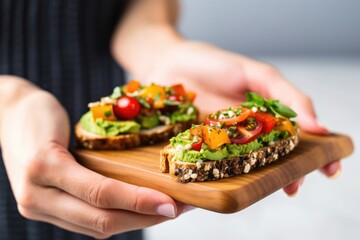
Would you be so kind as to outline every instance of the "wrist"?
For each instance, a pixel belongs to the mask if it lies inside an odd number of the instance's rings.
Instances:
[[[11,101],[10,105],[3,108],[2,114],[2,118],[0,122],[0,144],[3,148],[5,152],[10,149],[23,149],[19,154],[32,156],[30,155],[43,144],[50,141],[55,141],[64,146],[67,147],[69,141],[70,127],[68,118],[66,112],[54,96],[47,92],[37,88],[34,88],[34,90],[25,95],[23,95],[15,100]]]
[[[112,53],[116,61],[137,78],[143,80],[149,73],[153,69],[160,64],[162,64],[164,56],[173,49],[185,41],[182,36],[177,33],[173,26],[165,24],[157,25],[150,25],[142,27],[141,31],[138,31],[130,36],[121,36],[121,34],[116,34],[112,43]]]

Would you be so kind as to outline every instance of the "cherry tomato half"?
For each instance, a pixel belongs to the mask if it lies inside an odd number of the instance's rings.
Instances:
[[[240,122],[244,121],[249,115],[250,114],[250,110],[246,108],[241,108],[241,114],[226,118],[227,117],[223,118],[218,117],[216,120],[216,115],[222,116],[221,115],[221,113],[224,112],[228,112],[228,110],[223,110],[218,113],[220,114],[212,114],[206,117],[205,122],[206,125],[215,126],[220,126],[224,124],[227,126],[233,125]]]
[[[115,114],[118,118],[126,120],[130,120],[135,118],[139,115],[141,107],[137,99],[133,97],[126,96],[122,96],[117,99],[115,104],[113,107]]]
[[[247,129],[248,127],[248,123],[242,124],[238,124],[237,129],[237,135],[239,135],[235,137],[230,139],[232,143],[241,144],[245,144],[250,142],[254,140],[260,135],[262,131],[263,125],[261,122],[254,118],[254,125],[253,129],[249,130]]]

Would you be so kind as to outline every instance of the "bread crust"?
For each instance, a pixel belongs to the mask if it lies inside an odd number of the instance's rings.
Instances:
[[[94,150],[118,150],[135,147],[140,146],[141,143],[139,135],[134,133],[115,136],[110,137],[106,137],[94,134],[87,131],[82,127],[81,123],[77,123],[75,127],[75,135],[77,140],[79,144],[86,148]]]
[[[150,129],[146,130],[142,130],[138,133],[132,133],[122,134],[115,136],[102,136],[91,133],[85,130],[82,126],[80,122],[78,122],[75,127],[75,135],[78,142],[82,146],[89,149],[96,150],[119,150],[131,148],[136,147],[143,145],[149,145],[165,141],[170,139],[170,138],[187,129],[190,128],[193,122],[184,122],[178,123],[171,125],[164,125],[160,126]]]
[[[216,161],[209,160],[201,161],[195,163],[183,162],[174,158],[174,149],[171,145],[167,145],[160,153],[160,170],[165,173],[169,172],[172,180],[182,183],[200,181],[210,181],[250,172],[253,169],[264,166],[273,162],[292,151],[299,142],[298,135],[295,135],[282,140],[278,141],[273,144],[237,157],[224,159]]]

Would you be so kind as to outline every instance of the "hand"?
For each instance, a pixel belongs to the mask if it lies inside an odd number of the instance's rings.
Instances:
[[[317,134],[328,135],[328,130],[318,123],[311,99],[291,84],[273,67],[267,64],[250,59],[246,57],[228,52],[200,42],[184,41],[177,41],[166,50],[157,55],[148,71],[142,71],[139,75],[139,79],[145,79],[147,83],[154,82],[161,83],[167,85],[180,82],[184,83],[187,89],[197,92],[197,98],[195,104],[199,107],[202,112],[208,113],[231,105],[235,106],[244,100],[244,96],[246,92],[251,91],[257,92],[265,97],[277,99],[294,109],[298,114],[297,120],[302,130]],[[341,171],[341,166],[339,161],[334,161],[320,170],[327,176],[332,177],[337,176]],[[288,195],[294,195],[298,190],[304,179],[302,178],[285,187],[284,190]]]
[[[98,238],[104,238],[122,232],[139,229],[159,223],[175,217],[183,211],[184,206],[175,202],[168,196],[157,191],[128,184],[102,176],[87,169],[78,164],[66,148],[68,143],[70,128],[66,113],[53,96],[34,88],[30,89],[32,93],[16,101],[4,110],[0,123],[0,137],[5,165],[18,206],[19,211],[24,217],[54,224],[65,229]]]

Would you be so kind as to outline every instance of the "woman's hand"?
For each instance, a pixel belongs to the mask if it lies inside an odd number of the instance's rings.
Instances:
[[[231,105],[235,106],[244,100],[245,92],[252,91],[259,93],[265,97],[277,99],[294,109],[298,114],[297,120],[302,130],[313,133],[325,135],[328,134],[328,130],[318,123],[313,105],[311,99],[291,84],[273,67],[267,64],[236,54],[225,51],[204,43],[175,39],[170,47],[165,48],[158,54],[154,58],[149,67],[144,71],[142,67],[139,72],[134,71],[134,77],[139,79],[144,80],[148,83],[153,82],[169,85],[176,83],[184,83],[187,89],[197,92],[197,98],[195,104],[199,107],[202,112],[208,113]],[[328,177],[337,176],[341,171],[341,166],[339,161],[334,161],[320,170]],[[285,187],[284,190],[288,195],[294,195],[303,181],[303,177],[293,183]]]
[[[166,0],[156,1],[149,0],[147,1],[139,1],[131,7],[115,31],[112,41],[111,50],[114,57],[128,72],[132,73],[134,78],[147,83],[155,82],[160,84],[169,85],[173,83],[184,83],[186,88],[197,92],[198,96],[195,103],[203,113],[211,112],[230,105],[237,105],[244,100],[244,93],[250,91],[258,92],[265,97],[278,99],[295,110],[299,114],[297,120],[304,131],[320,134],[328,134],[328,131],[317,122],[315,112],[310,98],[286,81],[280,73],[270,65],[236,54],[228,52],[204,43],[185,40],[178,34],[175,28],[176,18],[179,14],[176,0],[170,1]],[[320,170],[328,176],[333,176],[340,173],[340,162],[334,162]],[[283,189],[287,194],[292,195],[297,191],[303,179],[299,179]]]
[[[7,106],[0,106],[0,141],[5,164],[15,198],[18,204],[19,211],[25,218],[51,223],[68,230],[99,238],[105,238],[117,233],[139,229],[159,223],[175,217],[183,211],[183,205],[175,203],[170,197],[157,191],[132,185],[105,177],[89,170],[79,165],[67,149],[69,138],[70,128],[67,115],[63,108],[53,96],[38,89],[24,80],[9,76],[0,78],[0,83],[9,82],[6,87],[20,85],[22,90],[12,87],[8,89],[17,90],[18,96],[11,100],[6,99]],[[25,86],[26,94],[22,95]]]

